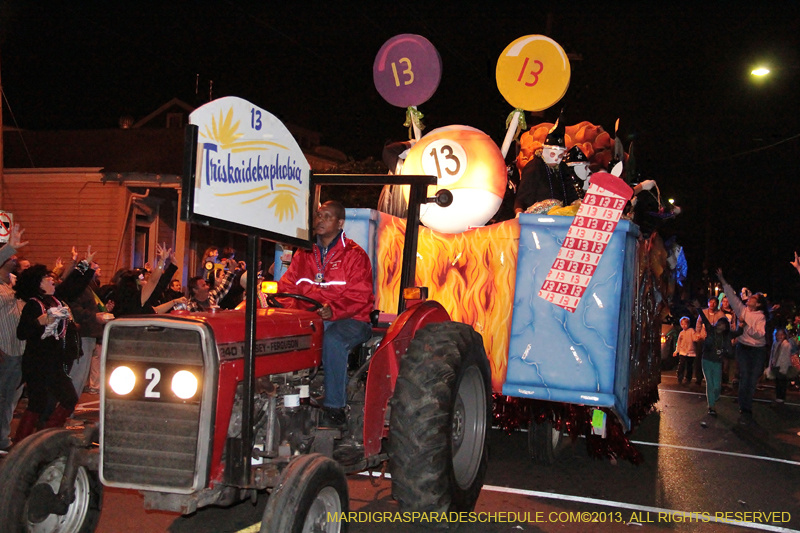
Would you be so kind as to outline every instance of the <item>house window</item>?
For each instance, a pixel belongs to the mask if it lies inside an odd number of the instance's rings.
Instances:
[[[136,225],[134,239],[133,264],[134,268],[139,268],[144,266],[148,261],[149,242],[150,230],[149,226]]]
[[[167,129],[179,129],[183,128],[183,113],[167,113]]]

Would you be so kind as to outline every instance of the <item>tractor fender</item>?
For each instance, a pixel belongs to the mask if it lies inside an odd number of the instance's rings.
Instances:
[[[411,307],[398,317],[389,329],[379,348],[373,356],[370,365],[366,384],[363,433],[365,457],[377,454],[381,451],[382,439],[388,437],[386,410],[389,400],[393,395],[401,359],[418,330],[431,323],[451,321],[449,314],[439,302],[427,300]]]

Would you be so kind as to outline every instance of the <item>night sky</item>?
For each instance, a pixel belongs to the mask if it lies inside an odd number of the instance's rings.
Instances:
[[[800,167],[800,104],[800,2],[716,3],[708,5],[638,3],[619,7],[609,2],[578,3],[534,2],[217,2],[4,2],[0,56],[3,88],[11,107],[4,107],[3,124],[33,130],[114,128],[123,114],[139,120],[175,96],[195,106],[207,102],[211,79],[214,97],[239,95],[288,122],[322,133],[322,142],[358,159],[380,156],[385,141],[407,139],[403,110],[387,104],[374,89],[371,65],[380,46],[395,34],[414,33],[427,37],[442,55],[443,77],[436,94],[420,107],[428,130],[451,124],[473,125],[501,143],[507,114],[512,110],[496,88],[496,60],[509,43],[525,34],[546,34],[583,60],[572,62],[572,84],[563,100],[540,119],[528,116],[528,124],[554,120],[563,104],[568,125],[587,120],[612,132],[617,117],[626,146],[633,140],[638,167],[645,177],[656,179],[664,196],[675,198],[685,213],[662,230],[666,236],[675,234],[686,249],[691,277],[700,285],[703,267],[723,266],[732,284],[769,292],[774,299],[791,298],[800,302],[800,278],[789,263],[800,244],[797,174]],[[760,61],[773,67],[773,76],[757,84],[748,73]]]

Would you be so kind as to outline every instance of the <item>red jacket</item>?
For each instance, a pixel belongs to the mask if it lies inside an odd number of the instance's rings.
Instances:
[[[373,279],[371,264],[365,251],[354,241],[345,237],[343,231],[330,245],[325,262],[322,282],[315,282],[321,263],[321,252],[317,244],[310,250],[300,250],[295,253],[288,269],[278,282],[278,292],[299,294],[330,305],[332,312],[332,320],[351,318],[362,321],[370,322],[369,314],[374,308]],[[303,301],[284,299],[280,302],[295,308],[307,308]]]

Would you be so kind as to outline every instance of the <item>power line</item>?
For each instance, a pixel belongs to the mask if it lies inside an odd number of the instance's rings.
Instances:
[[[731,159],[745,155],[769,149],[787,142],[800,137],[800,133],[792,136],[779,141],[767,146],[761,147],[730,155],[707,161],[705,163],[709,163],[716,162]]]
[[[30,152],[28,148],[23,135],[22,130],[19,126],[9,102],[6,94],[4,90],[2,90],[2,96],[5,102],[17,130],[19,134],[24,148],[27,154],[31,164],[31,168],[37,168],[34,162]]]
[[[316,51],[303,44],[302,42],[295,39],[283,32],[273,25],[268,22],[262,17],[255,15],[251,12],[242,8],[240,5],[231,1],[225,1],[230,7],[238,10],[242,14],[250,18],[258,24],[263,26],[269,29],[295,46],[308,52],[320,60],[325,59],[325,57]]]
[[[669,165],[673,168],[680,168],[690,166],[695,166],[731,160],[743,156],[767,150],[775,147],[798,138],[800,138],[800,134],[796,134],[766,146],[756,148],[708,160],[694,162],[674,165]]]

